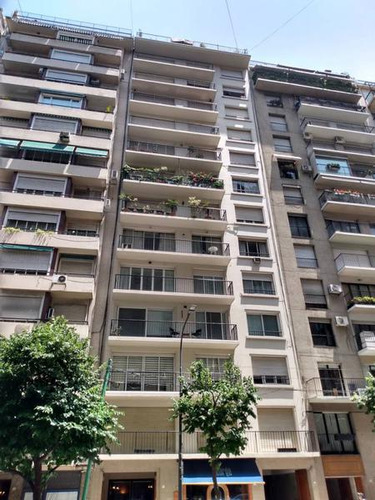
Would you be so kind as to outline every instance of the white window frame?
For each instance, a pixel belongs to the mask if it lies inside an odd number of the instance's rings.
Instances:
[[[43,91],[39,93],[38,103],[42,104],[54,106],[65,107],[75,109],[82,109],[83,103],[83,97],[76,97],[67,95],[62,93],[60,94],[51,93]],[[43,102],[43,98],[52,98],[50,99],[57,98],[64,99],[71,102],[74,101],[79,103],[79,106],[75,106],[67,105],[65,106],[61,104]]]
[[[50,59],[58,60],[62,61],[75,63],[78,64],[92,64],[93,56],[94,55],[90,54],[78,52],[54,48],[51,52],[50,57]],[[54,56],[58,53],[65,54],[70,54],[74,56],[84,57],[88,57],[88,61],[76,60],[76,61],[69,59],[65,59]]]
[[[54,81],[64,83],[69,83],[79,85],[86,85],[88,81],[89,76],[85,73],[72,72],[50,68],[49,70],[48,68],[45,74],[44,79],[48,81]],[[68,75],[79,76],[84,77],[84,81],[80,82],[74,79],[72,81],[67,78],[64,79],[48,78],[50,72],[53,72],[64,75]]]
[[[35,114],[37,115],[33,115],[32,121],[30,127],[33,131],[35,122],[36,119],[41,120],[55,120],[56,122],[67,123],[75,123],[75,128],[74,132],[72,132],[68,131],[73,134],[77,134],[77,132],[79,125],[79,120],[77,119],[69,119],[59,118],[52,116],[39,115]],[[43,129],[36,129],[34,130],[38,130],[42,132],[46,132],[59,133],[53,130]]]

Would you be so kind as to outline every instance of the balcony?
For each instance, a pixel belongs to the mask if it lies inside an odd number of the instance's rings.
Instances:
[[[371,285],[349,285],[349,291],[345,294],[345,298],[347,303],[348,311],[352,320],[364,321],[368,321],[374,317],[375,311],[375,288]]]
[[[310,379],[306,383],[306,390],[310,402],[341,402],[348,403],[353,396],[360,393],[361,389],[365,389],[366,383],[363,378],[334,378],[327,377],[317,378],[319,377]]]
[[[336,268],[339,276],[342,281],[364,281],[368,283],[375,283],[375,256],[368,254],[364,255],[345,253],[340,253],[335,259]]]
[[[128,194],[139,196],[149,196],[152,192],[152,195],[162,198],[169,199],[180,196],[184,198],[192,196],[200,199],[204,194],[204,198],[215,201],[221,201],[224,195],[224,182],[211,174],[202,172],[176,173],[168,172],[167,168],[162,169],[142,168],[136,168],[125,166],[123,170],[125,183],[124,188]]]
[[[354,104],[337,101],[333,101],[311,97],[299,97],[295,105],[298,112],[298,116],[302,118],[306,117],[320,119],[325,119],[331,121],[346,122],[356,124],[364,124],[370,116],[365,107]]]
[[[353,244],[357,246],[369,246],[374,247],[375,243],[375,234],[367,233],[362,232],[361,224],[355,223],[349,223],[337,221],[330,221],[327,225],[327,229],[329,237],[329,241],[333,243],[342,244]]]
[[[372,362],[375,360],[375,331],[367,331],[365,330],[357,333],[355,337],[358,349],[358,355],[365,358],[370,357]]]
[[[193,278],[167,277],[161,280],[160,286],[155,282],[152,289],[148,287],[147,278],[143,282],[143,289],[135,276],[124,274],[116,274],[113,294],[115,299],[121,301],[127,298],[138,300],[151,300],[157,302],[161,300],[167,300],[171,304],[180,304],[184,299],[189,300],[193,300],[197,303],[211,305],[229,305],[234,301],[233,292],[233,282],[215,278],[203,278],[199,277]]]
[[[198,62],[178,60],[173,58],[156,56],[145,54],[137,54],[134,60],[134,67],[135,71],[175,77],[184,79],[195,78],[207,81],[212,81],[215,73],[211,65],[200,65]]]
[[[157,237],[151,239],[146,236],[142,236],[120,235],[117,252],[117,256],[120,261],[135,261],[142,262],[147,261],[152,257],[153,262],[163,263],[167,262],[185,264],[217,266],[221,266],[226,267],[230,261],[230,257],[229,244],[225,243],[202,240],[177,239],[173,238]]]
[[[0,204],[7,206],[8,205],[15,207],[25,207],[65,211],[72,217],[89,219],[94,220],[101,220],[104,206],[104,201],[101,199],[86,199],[82,197],[70,196],[63,195],[57,196],[49,192],[26,190],[7,190],[0,187]]]
[[[351,433],[338,433],[334,434],[317,434],[319,445],[320,451],[322,455],[331,454],[356,454],[358,453],[356,444],[355,435]]]
[[[2,336],[8,338],[15,333],[19,333],[23,331],[29,331],[39,323],[45,321],[41,319],[29,319],[0,317],[0,328]],[[69,326],[74,327],[81,339],[88,338],[89,334],[89,327],[87,321],[69,321]],[[1,281],[1,275],[0,278]]]
[[[332,158],[331,163],[327,163],[327,159],[321,163],[317,159],[317,173],[314,179],[315,185],[318,189],[335,188],[339,188],[343,190],[357,190],[363,193],[373,193],[375,186],[375,169],[371,166],[364,164],[349,164],[346,159],[342,159]]]
[[[150,116],[183,121],[184,122],[192,121],[214,124],[216,123],[218,116],[217,107],[216,103],[203,101],[177,99],[173,97],[137,92],[133,92],[129,104],[130,113],[137,115]]]
[[[184,228],[209,229],[223,231],[226,229],[227,225],[226,211],[215,207],[196,208],[184,205],[179,205],[175,208],[170,208],[165,205],[163,201],[149,200],[136,201],[130,202],[123,200],[121,208],[120,221],[125,225],[134,224],[137,226],[151,225],[154,227],[160,226],[164,228]]]
[[[129,134],[130,140],[149,140],[157,142],[166,140],[170,143],[181,144],[190,144],[195,146],[217,148],[220,138],[218,127],[199,124],[177,122],[165,120],[153,119],[134,116],[129,117]]]
[[[343,190],[337,189],[332,191],[324,191],[319,198],[321,209],[323,213],[329,215],[333,214],[343,216],[349,216],[349,218],[355,217],[358,219],[362,218],[366,219],[375,215],[375,197],[371,195],[361,194],[361,193],[349,190]]]
[[[290,380],[288,376],[286,375],[255,375],[254,374],[253,379],[255,385],[290,385]]]
[[[266,92],[279,92],[294,95],[301,95],[352,103],[357,103],[361,96],[356,85],[351,79],[333,75],[328,73],[323,73],[311,71],[299,71],[292,68],[281,67],[270,65],[266,66],[256,65],[253,69],[253,79],[256,89]]]
[[[165,166],[173,168],[185,168],[191,170],[199,169],[218,174],[222,165],[221,154],[218,150],[202,149],[191,146],[186,147],[164,144],[134,141],[129,141],[127,146],[126,155],[126,162],[134,166]]]
[[[273,454],[277,455],[290,454],[294,457],[298,454],[311,454],[318,455],[318,447],[314,433],[310,431],[247,431],[247,436],[248,442],[243,452],[243,456],[266,455]],[[109,448],[114,456],[120,454],[129,455],[169,454],[177,455],[178,437],[178,433],[174,431],[142,431],[134,432],[119,432],[118,438],[119,444],[111,444]],[[204,439],[201,433],[183,434],[183,454],[194,454],[201,453],[200,449],[204,444]]]
[[[182,80],[169,77],[164,77],[157,75],[151,75],[147,73],[141,73],[139,72],[134,74],[132,81],[132,89],[135,91],[148,94],[153,94],[157,93],[161,95],[167,95],[175,98],[191,100],[209,101],[213,102],[215,100],[216,92],[214,83],[207,81],[194,79]]]
[[[365,144],[372,145],[375,140],[375,127],[350,123],[333,122],[333,119],[327,120],[305,118],[301,123],[301,126],[304,132],[311,134],[313,138],[328,140],[335,140],[336,137],[341,137],[348,142],[353,142],[357,144]]]

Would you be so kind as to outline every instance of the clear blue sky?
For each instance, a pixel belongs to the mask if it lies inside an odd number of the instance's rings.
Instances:
[[[253,60],[286,64],[321,70],[328,69],[339,72],[347,72],[358,79],[375,81],[374,45],[375,41],[374,21],[375,17],[375,0],[315,0],[303,12],[269,39],[250,51]],[[132,28],[130,3],[133,3],[133,30],[141,29],[145,32],[235,46],[226,7],[225,0],[0,0],[7,15],[20,7],[25,11],[128,28]],[[251,49],[309,3],[312,0],[228,0],[231,12],[239,47]]]

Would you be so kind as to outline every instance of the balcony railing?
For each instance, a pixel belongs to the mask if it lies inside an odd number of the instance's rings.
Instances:
[[[148,60],[168,63],[178,65],[184,65],[190,67],[194,67],[206,69],[213,69],[213,65],[211,64],[193,61],[188,61],[170,57],[150,54],[138,53],[136,55],[136,59],[143,60]]]
[[[318,174],[325,174],[356,178],[357,177],[365,179],[375,179],[375,169],[370,166],[357,164],[349,165],[350,164],[345,165],[337,163],[333,159],[331,163],[321,162],[317,158],[317,168]]]
[[[321,454],[354,454],[358,453],[357,450],[355,438],[355,435],[351,433],[339,433],[334,434],[318,434],[318,438],[320,450]]]
[[[370,205],[375,206],[375,196],[354,192],[340,192],[340,190],[335,191],[324,191],[319,198],[321,208],[326,202],[331,201],[345,203],[349,203],[365,205]]]
[[[338,221],[329,221],[327,224],[326,228],[329,236],[330,237],[337,232],[342,232],[356,234],[361,234],[360,226],[356,223],[349,223]]]
[[[352,289],[349,285],[349,289],[344,297],[347,303],[348,308],[356,304],[361,305],[370,305],[375,306],[375,286],[371,285],[361,285],[361,287],[355,287],[358,289]]]
[[[318,105],[323,107],[344,109],[349,111],[366,112],[366,106],[360,106],[355,104],[329,100],[325,99],[321,99],[312,97],[306,97],[299,97],[295,104],[297,111],[302,104]]]
[[[215,103],[202,101],[177,99],[173,97],[168,96],[151,94],[139,92],[133,92],[131,96],[133,100],[148,102],[153,102],[159,104],[171,105],[176,107],[191,108],[200,109],[210,111],[217,111],[217,104]],[[176,100],[179,102],[176,104]]]
[[[192,87],[208,89],[215,89],[215,85],[213,82],[204,80],[190,79],[185,80],[185,83],[176,82],[174,77],[167,77],[159,75],[152,74],[140,72],[136,72],[133,77],[137,79],[144,80],[162,83],[168,83],[187,86]]]
[[[137,126],[144,126],[154,128],[161,128],[167,130],[172,130],[178,132],[189,132],[207,134],[214,135],[218,135],[219,129],[218,127],[200,124],[190,123],[185,123],[166,120],[152,119],[136,117],[137,116],[131,116],[129,120],[130,123]]]
[[[306,383],[307,392],[310,397],[326,397],[351,398],[353,395],[358,394],[366,387],[366,381],[362,378],[353,378],[355,379],[327,377],[318,378],[309,379]]]
[[[373,331],[361,331],[355,335],[355,337],[358,349],[359,350],[367,349],[373,351],[375,355],[375,332]]]
[[[74,228],[70,228],[63,230],[56,231],[56,225],[53,223],[33,221],[25,221],[13,219],[12,221],[8,221],[8,225],[2,227],[2,230],[9,228],[14,228],[20,231],[31,232],[35,232],[39,230],[47,232],[53,234],[65,234],[70,236],[74,236],[95,238],[99,238],[99,233],[95,230],[84,229]]]
[[[315,434],[311,431],[247,431],[247,437],[248,441],[243,453],[245,455],[257,453],[307,453],[318,452],[318,446]],[[126,431],[119,433],[118,438],[119,443],[110,445],[109,447],[112,454],[177,454],[178,448],[178,433],[174,431],[161,431],[157,432],[153,431]],[[202,447],[205,443],[204,436],[199,432],[191,434],[183,434],[183,454],[200,453]]]
[[[349,123],[344,123],[340,122],[338,123],[334,123],[328,120],[316,119],[304,118],[301,123],[301,127],[304,129],[307,125],[314,125],[332,128],[347,130],[352,130],[358,132],[370,133],[374,133],[375,127],[371,127],[366,125],[361,125]]]
[[[127,171],[124,167],[124,179],[148,182],[154,182],[163,184],[178,185],[197,187],[201,187],[213,189],[223,189],[223,181],[211,175],[203,175],[199,173],[190,172],[186,174],[177,175],[179,174],[172,175],[158,169],[139,169],[128,167]]]
[[[255,384],[265,385],[272,384],[277,384],[288,385],[290,384],[290,380],[288,376],[284,375],[254,375],[253,378]]]
[[[326,309],[327,305],[326,298],[324,294],[320,294],[304,293],[304,298],[306,307],[316,309],[314,308],[322,309]]]
[[[0,192],[9,192],[19,194],[35,195],[42,196],[60,198],[72,198],[89,200],[100,201],[104,201],[104,196],[96,193],[89,193],[80,195],[78,194],[69,194],[56,191],[52,191],[39,189],[17,188],[14,189],[10,188],[6,188],[0,187]]]
[[[230,281],[226,281],[216,278],[186,278],[166,277],[160,280],[156,279],[154,284],[152,278],[144,277],[142,281],[140,276],[124,274],[118,274],[115,278],[115,289],[124,290],[131,290],[174,293],[182,293],[212,295],[233,295],[233,283]]]
[[[144,142],[134,141],[129,141],[127,147],[130,151],[137,151],[172,156],[176,156],[202,159],[213,160],[217,161],[221,159],[221,155],[220,151],[214,150],[201,149],[193,147],[180,147],[172,145],[161,144]]]
[[[123,319],[113,319],[111,322],[110,336],[129,337],[172,338],[179,338],[183,327],[183,322],[169,321],[154,321]],[[237,325],[225,323],[208,323],[188,322],[185,327],[183,334],[184,338],[211,340],[224,340],[237,341]]]
[[[121,209],[122,211],[136,213],[158,215],[183,217],[187,218],[206,219],[221,221],[226,221],[226,211],[215,207],[207,207],[203,208],[199,207],[196,208],[183,205],[179,205],[174,209],[168,208],[162,203],[156,203],[153,201],[149,201],[145,200],[140,202],[130,202],[122,199]]]
[[[149,238],[146,236],[136,236],[120,235],[119,240],[119,248],[124,249],[134,249],[152,251],[172,252],[181,253],[185,253],[201,255],[220,256],[230,256],[229,244],[225,243],[211,243],[204,240],[186,240],[154,236],[156,237]]]
[[[375,256],[367,255],[361,255],[345,253],[340,253],[335,259],[336,267],[338,271],[339,271],[345,267],[349,266],[350,267],[373,268],[375,268]]]

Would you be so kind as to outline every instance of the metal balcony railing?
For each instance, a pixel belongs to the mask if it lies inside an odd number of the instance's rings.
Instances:
[[[358,349],[358,350],[367,349],[375,352],[375,331],[368,331],[364,330],[356,334],[355,337]]]
[[[175,85],[183,85],[191,87],[215,90],[215,85],[213,82],[204,80],[190,79],[185,80],[184,83],[180,83],[180,81],[176,82],[174,77],[170,77],[140,72],[139,71],[135,73],[133,78],[137,79],[150,81],[158,83],[169,83]]]
[[[297,111],[302,104],[306,104],[317,105],[324,107],[333,108],[345,109],[345,110],[361,112],[366,112],[366,106],[360,106],[355,104],[329,100],[325,99],[321,99],[312,97],[299,97],[295,104]]]
[[[154,280],[150,277],[143,277],[125,274],[117,274],[115,277],[115,289],[124,290],[131,290],[160,292],[190,294],[219,295],[233,295],[233,283],[230,281],[226,281],[216,278],[186,278],[166,277]]]
[[[125,179],[148,182],[154,182],[164,184],[189,186],[194,187],[201,187],[213,189],[224,189],[223,181],[213,176],[206,176],[205,178],[199,177],[199,173],[194,177],[194,172],[190,172],[187,174],[180,175],[176,174],[174,175],[166,173],[157,169],[148,169],[147,171],[134,169],[125,172],[124,175]]]
[[[183,65],[191,67],[194,67],[206,69],[213,69],[213,65],[211,64],[193,61],[189,61],[165,56],[161,56],[150,54],[138,53],[136,55],[136,59],[144,60],[148,60],[161,62],[165,62],[170,64]]]
[[[290,384],[290,380],[288,376],[284,375],[254,375],[253,378],[255,384],[265,385],[272,384],[279,384],[288,385]]]
[[[221,158],[221,152],[216,150],[201,149],[194,147],[179,147],[171,145],[152,143],[136,141],[129,141],[127,146],[129,150],[136,151],[172,156],[176,156],[192,158],[211,160],[219,161]]]
[[[168,130],[179,132],[190,132],[206,134],[214,135],[218,135],[219,128],[214,126],[199,124],[178,122],[160,119],[152,119],[139,117],[135,116],[130,116],[129,121],[130,123],[137,126],[144,126],[154,128],[160,128]]]
[[[173,97],[161,95],[151,94],[139,92],[133,92],[130,97],[134,100],[148,102],[153,102],[158,104],[162,104],[175,106],[179,108],[193,108],[205,110],[210,111],[217,111],[217,104],[215,103],[202,101],[179,99]],[[176,105],[176,100],[178,102]]]
[[[255,294],[274,295],[277,293],[276,292],[273,284],[269,282],[264,282],[264,284],[258,283],[254,283],[250,280],[244,279],[243,282],[244,293],[249,294]]]
[[[365,125],[361,125],[349,123],[338,122],[334,123],[334,122],[328,120],[304,118],[301,122],[302,129],[305,129],[307,125],[314,125],[326,127],[339,129],[346,130],[350,130],[358,132],[370,133],[374,133],[375,127]]]
[[[375,196],[354,192],[345,192],[341,193],[338,189],[335,193],[335,191],[327,191],[329,190],[323,192],[319,198],[320,206],[323,207],[326,202],[331,201],[337,202],[358,204],[365,205],[371,205],[375,206]]]
[[[230,256],[229,245],[230,244],[224,243],[211,242],[203,240],[186,240],[162,237],[133,236],[124,235],[120,235],[119,240],[119,248],[124,249],[133,249],[152,251],[172,252],[179,253],[185,253],[201,255],[218,256]]]
[[[364,285],[366,284],[358,286],[356,285],[350,285],[348,290],[344,297],[347,302],[348,309],[355,304],[375,305],[375,285]]]
[[[221,221],[226,221],[226,211],[215,207],[191,207],[183,205],[179,205],[174,209],[169,208],[164,205],[163,202],[159,203],[155,203],[155,201],[150,201],[144,200],[136,202],[123,200],[121,206],[121,210],[127,212],[168,216],[173,216],[198,219],[207,219]]]
[[[113,319],[111,322],[110,335],[113,336],[163,338],[179,338],[183,326],[183,322],[175,321],[163,321],[120,319]],[[237,334],[237,325],[225,323],[208,323],[188,322],[185,327],[183,334],[185,338],[212,340],[225,340],[236,341],[238,337]]]
[[[306,388],[309,397],[326,397],[351,398],[353,395],[358,394],[365,388],[366,384],[365,380],[362,378],[345,378],[323,377],[321,378],[317,377],[311,379],[306,382]]]
[[[311,431],[247,431],[246,436],[248,441],[243,452],[244,455],[267,453],[310,453],[319,451],[318,445],[315,434]],[[175,431],[125,431],[118,434],[118,444],[110,444],[109,448],[112,454],[177,454],[178,448],[178,433]],[[200,453],[202,447],[205,443],[204,436],[199,432],[191,434],[183,433],[183,454]]]
[[[317,434],[321,454],[354,454],[358,453],[355,439],[355,435],[351,433],[339,433],[331,434]]]
[[[338,271],[342,270],[345,267],[356,267],[371,268],[375,268],[375,256],[369,255],[363,255],[344,253],[340,253],[335,259],[336,267]]]
[[[0,187],[0,192],[9,192],[19,194],[35,195],[42,196],[60,198],[72,198],[99,201],[104,201],[104,196],[96,193],[89,193],[80,195],[78,194],[69,194],[56,191],[52,191],[39,189],[17,188],[13,189],[9,188]]]

